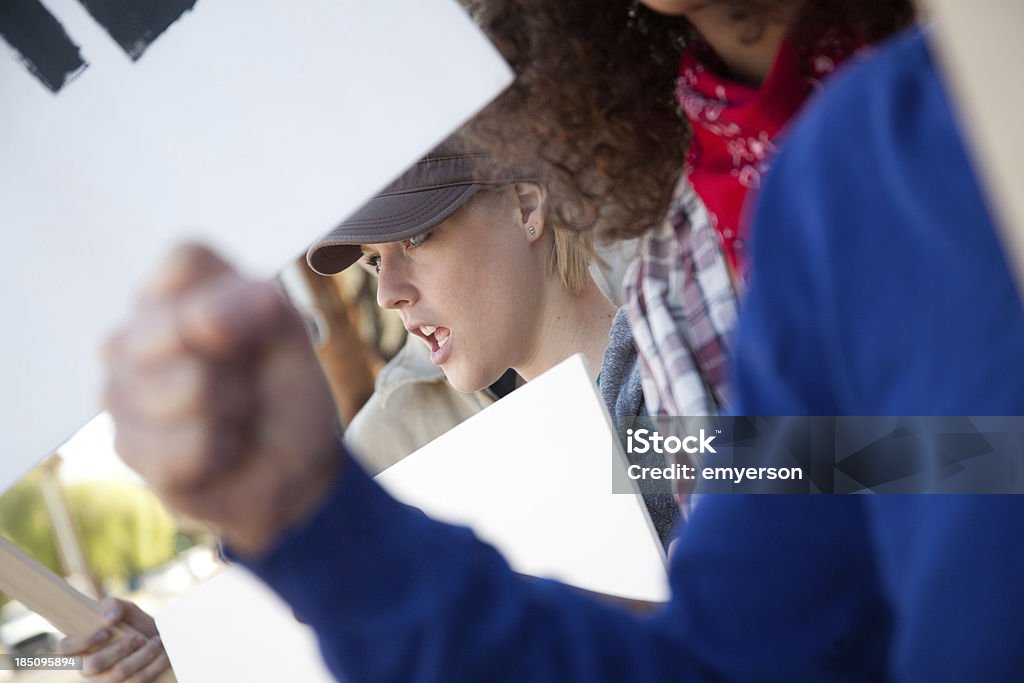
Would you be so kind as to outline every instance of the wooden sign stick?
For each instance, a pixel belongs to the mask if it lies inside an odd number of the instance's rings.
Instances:
[[[1002,243],[1011,267],[1017,276],[1018,290],[1024,299],[1024,130],[1020,127],[1024,112],[1024,92],[1008,74],[1014,73],[1024,55],[1018,32],[1024,24],[1024,4],[1017,0],[920,0],[919,4],[934,23],[938,62],[943,69],[963,125],[963,132],[989,200],[994,219],[1001,232]]]
[[[30,610],[49,621],[57,629],[67,635],[86,637],[101,627],[110,628],[119,638],[137,634],[130,626],[106,627],[101,618],[99,603],[77,591],[59,576],[32,558],[7,539],[0,536],[0,591],[21,602]],[[174,674],[169,669],[157,679],[157,683],[177,683]]]

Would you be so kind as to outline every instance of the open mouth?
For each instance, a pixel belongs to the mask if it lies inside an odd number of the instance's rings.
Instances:
[[[414,333],[424,339],[430,347],[432,353],[436,353],[446,345],[450,337],[451,332],[448,328],[430,325],[423,325],[413,329]]]

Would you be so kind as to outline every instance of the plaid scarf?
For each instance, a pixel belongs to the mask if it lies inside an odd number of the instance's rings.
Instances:
[[[680,178],[667,217],[659,227],[644,237],[639,258],[626,275],[623,295],[639,354],[643,386],[648,412],[651,416],[694,416],[719,414],[729,395],[727,371],[730,335],[736,323],[738,302],[719,240],[706,211],[686,178]]]
[[[728,373],[731,335],[737,323],[738,295],[731,274],[745,275],[741,232],[743,204],[749,189],[758,188],[775,150],[773,139],[795,114],[824,77],[862,45],[830,33],[809,50],[799,52],[786,40],[767,79],[759,90],[721,80],[696,61],[693,49],[684,54],[676,95],[695,129],[686,172],[678,183],[665,221],[643,238],[640,256],[626,275],[623,295],[638,351],[646,406],[651,417],[715,415],[726,410],[730,393]],[[684,518],[688,517],[696,498],[679,488],[675,493]]]
[[[773,138],[795,114],[824,77],[833,72],[839,63],[861,50],[863,43],[832,31],[807,49],[797,49],[786,39],[765,83],[759,89],[728,82],[702,66],[697,58],[708,50],[697,45],[684,54],[676,93],[695,130],[686,175],[679,182],[665,222],[645,236],[638,260],[627,274],[624,296],[639,353],[645,397],[651,416],[694,416],[719,414],[729,398],[728,367],[731,334],[736,324],[738,304],[731,271],[743,275],[741,212],[748,190],[758,187],[774,150]]]

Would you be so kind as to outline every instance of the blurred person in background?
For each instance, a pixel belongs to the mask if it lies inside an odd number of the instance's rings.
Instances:
[[[744,216],[749,193],[756,191],[782,141],[788,123],[839,67],[874,43],[914,22],[911,0],[659,0],[604,3],[600,12],[582,0],[480,0],[469,3],[482,27],[515,69],[519,79],[473,124],[484,143],[510,155],[543,159],[551,163],[550,192],[576,198],[565,225],[596,233],[599,239],[642,238],[640,256],[625,284],[624,300],[639,351],[647,406],[652,416],[715,415],[728,405],[730,391],[727,367],[748,260]]]

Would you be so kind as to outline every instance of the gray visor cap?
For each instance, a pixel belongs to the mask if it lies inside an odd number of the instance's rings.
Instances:
[[[449,218],[483,187],[519,182],[538,182],[538,175],[519,168],[505,167],[485,153],[448,151],[440,147],[418,162],[384,190],[376,195],[326,235],[317,240],[307,252],[307,260],[311,268],[320,274],[331,275],[343,271],[359,259],[361,252],[359,245],[384,243],[405,240],[427,231]]]

